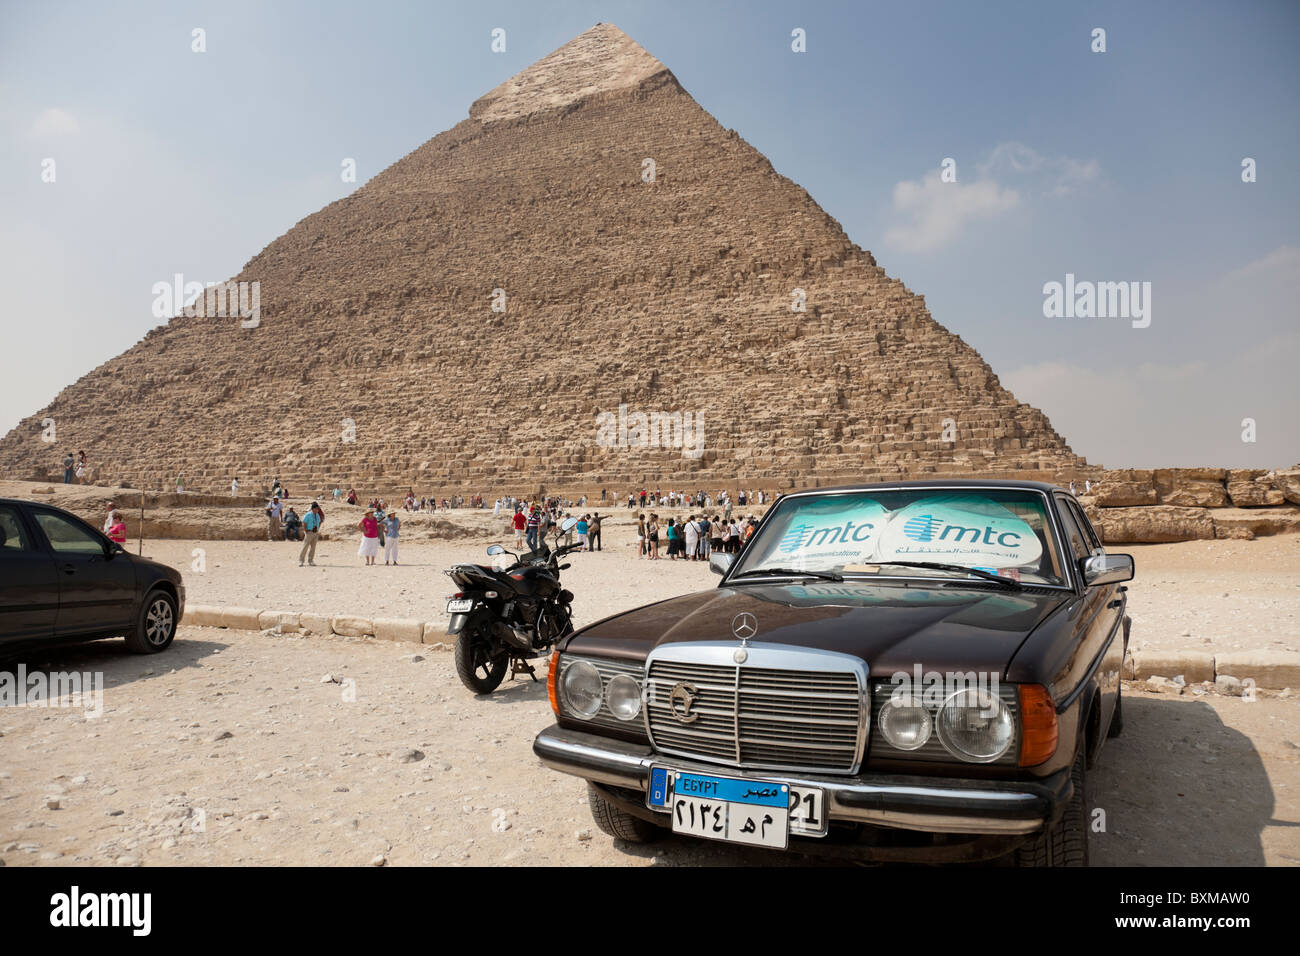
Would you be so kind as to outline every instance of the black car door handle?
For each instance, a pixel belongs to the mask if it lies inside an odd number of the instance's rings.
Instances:
[[[62,565],[62,569],[65,574],[74,574],[76,571],[76,565],[69,563]]]

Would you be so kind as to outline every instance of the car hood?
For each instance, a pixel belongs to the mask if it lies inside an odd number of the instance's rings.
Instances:
[[[874,675],[882,677],[920,665],[932,670],[1004,670],[1029,633],[1070,598],[1067,592],[1033,593],[964,586],[879,584],[849,581],[841,583],[757,584],[712,589],[667,600],[600,621],[576,633],[564,650],[640,661],[654,648],[702,641],[736,641],[732,623],[742,612],[752,614],[757,628],[749,643],[795,646],[851,654],[866,661]]]

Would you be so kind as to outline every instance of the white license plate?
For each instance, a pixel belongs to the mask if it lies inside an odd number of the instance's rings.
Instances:
[[[730,842],[786,849],[789,835],[824,836],[827,831],[824,789],[796,787],[777,781],[761,781],[676,771],[654,766],[651,772],[651,784],[647,797],[647,805],[670,811],[672,831],[693,836]]]
[[[468,613],[472,608],[474,603],[472,599],[453,599],[447,601],[447,611],[449,614],[462,613]]]

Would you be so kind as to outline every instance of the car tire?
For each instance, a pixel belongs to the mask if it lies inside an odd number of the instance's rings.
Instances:
[[[126,636],[126,646],[134,653],[147,654],[160,653],[172,644],[178,624],[176,600],[164,590],[156,589],[149,592],[145,597],[135,629]]]
[[[1080,747],[1072,772],[1073,793],[1065,811],[1055,823],[1017,849],[1015,856],[1017,865],[1023,867],[1088,867],[1088,832],[1086,786],[1085,748]]]
[[[589,783],[587,788],[589,804],[594,821],[599,829],[610,836],[631,843],[648,843],[657,836],[659,828],[653,824],[630,814],[609,802],[598,789]]]
[[[1124,726],[1122,706],[1122,683],[1117,689],[1115,707],[1107,733],[1107,738],[1116,738],[1120,736]]]

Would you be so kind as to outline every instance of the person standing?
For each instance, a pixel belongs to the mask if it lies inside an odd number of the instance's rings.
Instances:
[[[401,522],[395,510],[387,516],[384,525],[385,539],[384,552],[386,567],[390,562],[395,566],[398,562],[398,541]]]
[[[695,520],[694,515],[689,515],[685,524],[684,538],[685,542],[685,552],[689,559],[693,561],[698,560],[699,528]]]
[[[537,550],[537,545],[541,519],[541,510],[535,503],[531,508],[526,524],[526,540],[529,550],[533,551]]]
[[[72,484],[74,476],[75,460],[71,452],[68,452],[63,459],[64,477],[64,484]]]
[[[659,533],[658,518],[656,514],[651,513],[646,526],[646,531],[650,560],[655,560],[659,559],[658,548]]]
[[[121,514],[115,510],[110,513],[109,520],[110,526],[107,533],[108,538],[118,544],[124,544],[126,541],[126,529]]]
[[[231,497],[233,498],[238,496],[239,484],[237,476],[232,478],[231,487]]]
[[[299,567],[303,566],[305,560],[310,566],[314,566],[314,556],[319,533],[323,519],[323,514],[318,504],[314,502],[302,521],[304,532],[304,542],[299,554]]]
[[[106,514],[106,519],[102,531],[107,536],[110,528],[114,521],[114,515],[117,514],[115,503],[111,501],[107,503]]]
[[[589,524],[588,534],[589,550],[597,551],[601,551],[601,518],[598,512],[595,512]]]
[[[273,496],[272,500],[266,511],[268,519],[268,541],[274,541],[280,536],[281,528],[281,522],[282,506],[278,496]]]
[[[638,513],[637,518],[637,532],[638,558],[644,558],[646,553],[646,535],[645,518],[644,513]]]
[[[362,541],[357,554],[364,558],[366,566],[373,566],[379,551],[379,526],[372,508],[367,508],[366,513],[356,527],[362,531]]]
[[[520,550],[523,546],[527,519],[525,517],[521,506],[516,505],[512,521],[515,537],[515,547]]]
[[[668,543],[667,555],[669,559],[675,560],[680,546],[680,529],[675,523],[674,518],[670,517],[667,520],[666,532]]]
[[[89,467],[86,458],[86,454],[83,450],[78,452],[78,459],[75,468],[75,474],[77,483],[82,484],[86,483],[89,471]]]
[[[584,514],[578,520],[576,527],[576,531],[580,550],[590,550],[588,539],[589,523],[588,516]]]

